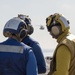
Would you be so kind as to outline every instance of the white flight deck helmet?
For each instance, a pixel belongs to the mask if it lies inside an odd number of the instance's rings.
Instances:
[[[31,20],[28,15],[18,14],[18,17],[23,20],[24,20],[24,21],[27,25],[28,34],[31,35],[33,33],[34,29],[32,25],[31,24]]]
[[[46,23],[47,29],[50,33],[51,28],[54,26],[53,31],[53,33],[57,35],[60,31],[59,30],[57,27],[59,24],[61,27],[61,31],[64,32],[65,30],[70,28],[69,23],[69,22],[65,17],[58,13],[54,13],[56,14],[50,15],[50,16],[46,18]]]
[[[22,38],[25,37],[27,35],[27,30],[24,28],[24,26],[26,26],[26,23],[22,20],[16,17],[15,17],[7,21],[7,22],[4,27],[3,33],[5,37],[9,37],[9,34],[8,33],[11,33],[13,35],[13,34],[19,34],[20,36],[18,37]],[[23,28],[22,28],[23,27]]]

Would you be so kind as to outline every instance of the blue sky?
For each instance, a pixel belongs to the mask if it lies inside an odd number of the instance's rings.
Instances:
[[[75,0],[0,0],[0,32],[1,36],[0,37],[0,41],[2,41],[6,39],[3,35],[2,33],[3,29],[4,26],[7,21],[13,17],[17,16],[17,14],[24,14],[29,15],[32,20],[32,25],[33,25],[35,29],[33,34],[31,36],[40,43],[41,47],[47,49],[53,49],[55,48],[57,44],[55,39],[52,39],[52,38],[49,34],[46,29],[46,26],[45,29],[46,30],[40,30],[38,25],[42,25],[41,24],[45,26],[45,23],[46,25],[45,21],[46,17],[50,15],[50,14],[57,13],[57,12],[62,14],[70,21],[70,25],[71,31],[74,35],[75,33],[75,25],[74,27],[75,23],[75,8],[74,10],[75,4]]]

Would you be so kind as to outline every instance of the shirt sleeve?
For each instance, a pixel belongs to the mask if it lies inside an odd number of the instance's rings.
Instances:
[[[44,56],[41,48],[39,44],[35,44],[33,47],[33,51],[35,55],[37,63],[38,68],[38,72],[39,74],[47,72],[46,71],[46,64]]]
[[[70,73],[68,71],[69,69],[71,57],[71,52],[70,54],[69,48],[64,45],[62,45],[58,48],[56,56],[56,70],[53,75],[68,75]]]
[[[26,75],[37,75],[38,71],[37,69],[37,65],[36,60],[34,54],[32,50],[30,50],[29,53],[29,57],[28,62],[26,68]]]

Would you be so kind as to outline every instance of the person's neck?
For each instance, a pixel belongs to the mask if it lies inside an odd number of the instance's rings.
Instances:
[[[20,42],[21,41],[20,38],[19,38],[16,36],[14,36],[10,37]]]

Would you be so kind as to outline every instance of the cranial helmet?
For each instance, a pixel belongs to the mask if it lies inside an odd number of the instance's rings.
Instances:
[[[46,25],[49,32],[53,26],[59,26],[60,24],[61,28],[61,31],[64,32],[65,30],[70,28],[69,25],[69,21],[63,16],[60,14],[56,13],[52,15],[50,15],[50,16],[46,18]]]
[[[4,33],[10,32],[12,34],[20,34],[20,38],[22,38],[26,36],[27,34],[27,30],[23,27],[26,26],[26,23],[20,19],[16,17],[15,17],[13,18],[8,21],[7,22],[4,27],[3,33],[5,37],[9,37],[7,36],[9,35]]]
[[[23,20],[24,20],[24,21],[27,25],[28,34],[31,35],[33,33],[34,29],[32,25],[31,24],[31,20],[28,15],[19,14],[18,17]]]

